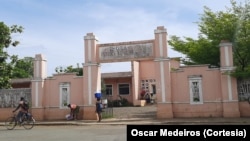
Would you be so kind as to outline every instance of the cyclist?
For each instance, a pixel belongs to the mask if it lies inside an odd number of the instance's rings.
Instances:
[[[21,97],[19,103],[19,105],[15,108],[17,109],[13,110],[13,112],[18,111],[16,110],[20,109],[17,115],[17,118],[20,124],[22,121],[21,116],[22,118],[23,114],[27,114],[28,112],[28,108],[26,102],[23,97]]]

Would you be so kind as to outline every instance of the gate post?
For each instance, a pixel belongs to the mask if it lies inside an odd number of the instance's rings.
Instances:
[[[44,80],[47,76],[46,68],[47,62],[44,58],[44,56],[40,54],[36,54],[38,55],[35,55],[35,58],[33,63],[34,67],[34,76],[32,82],[32,90],[31,94],[32,102],[32,114],[36,115],[36,119],[39,120],[43,120],[44,118],[44,106],[42,102],[43,102],[44,96]]]
[[[84,74],[83,79],[83,100],[84,104],[83,113],[83,119],[90,120],[96,119],[95,110],[95,99],[94,95],[96,91],[101,91],[101,79],[100,66],[98,61],[97,44],[97,39],[93,33],[87,33],[87,34],[84,38],[84,42],[85,58],[85,62],[83,66],[83,70]]]
[[[155,54],[155,60],[154,58],[155,63],[156,79],[156,85],[157,105],[157,118],[173,118],[173,114],[171,96],[172,98],[171,91],[171,86],[170,67],[170,60],[168,56],[167,41],[167,33],[166,29],[162,26],[160,26],[154,31],[155,35],[155,46],[154,50]]]
[[[233,60],[232,43],[230,43],[226,41],[221,41],[220,46],[220,63],[221,79],[221,91],[222,95],[223,113],[223,117],[240,117],[239,106],[238,100],[237,85],[237,79],[231,76],[230,77],[230,72],[234,71]]]

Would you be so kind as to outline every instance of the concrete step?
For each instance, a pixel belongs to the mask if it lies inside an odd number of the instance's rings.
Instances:
[[[130,117],[133,118],[156,118],[156,113],[149,113],[147,114],[144,113],[140,114],[131,114]]]
[[[149,105],[151,106],[135,107],[114,107],[113,110],[113,117],[116,118],[156,118],[156,106],[154,105]]]

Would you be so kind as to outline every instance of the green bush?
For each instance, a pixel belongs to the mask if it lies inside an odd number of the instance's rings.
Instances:
[[[108,107],[125,107],[130,106],[133,104],[131,103],[127,100],[127,99],[120,96],[120,99],[112,100],[108,100]]]

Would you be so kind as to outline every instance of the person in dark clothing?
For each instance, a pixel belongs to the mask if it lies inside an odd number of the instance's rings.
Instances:
[[[23,97],[21,97],[19,103],[19,104],[16,108],[16,109],[12,111],[15,112],[18,110],[19,110],[17,115],[17,119],[19,122],[20,124],[22,121],[22,119],[21,119],[23,115],[23,114],[27,114],[28,112],[28,108],[25,103],[25,101]]]
[[[145,95],[145,99],[147,103],[150,103],[151,99],[151,94],[148,93],[148,91]]]
[[[96,112],[97,120],[99,123],[102,119],[102,106],[101,99],[99,98],[97,98],[96,105]]]

